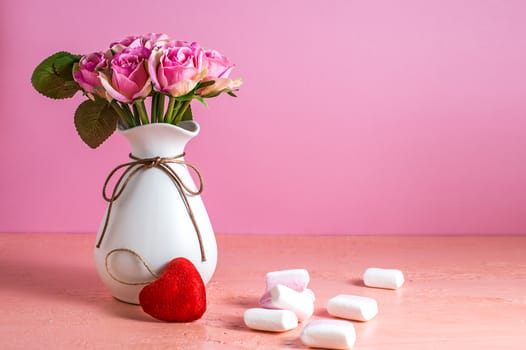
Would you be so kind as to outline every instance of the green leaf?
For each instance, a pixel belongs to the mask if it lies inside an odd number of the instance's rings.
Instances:
[[[213,92],[203,96],[201,97],[205,98],[211,98],[219,96],[221,93],[221,91],[215,91],[217,92]]]
[[[180,102],[188,101],[192,100],[194,98],[195,88],[188,93],[184,95],[176,97],[175,98],[176,101],[182,101]]]
[[[87,100],[80,104],[75,113],[74,120],[75,126],[78,133],[81,138],[86,144],[92,148],[96,148],[105,141],[108,137],[112,135],[116,128],[117,124],[118,116],[114,109],[103,99],[96,99],[95,101]]]
[[[211,98],[216,97],[223,93],[227,93],[229,95],[233,97],[237,97],[232,90],[228,89],[223,89],[223,90],[212,92],[201,97],[206,98]]]
[[[184,121],[189,120],[193,120],[193,117],[191,107],[189,104],[183,115],[181,120]]]
[[[210,81],[200,82],[199,82],[194,90],[198,90],[198,89],[212,85],[215,83],[215,80],[208,80]]]
[[[189,101],[196,97],[195,92],[200,89],[214,84],[215,83],[214,79],[209,81],[203,82],[199,82],[193,89],[186,94],[175,98],[178,101]]]
[[[81,56],[62,51],[63,52],[58,52],[48,57],[37,66],[33,72],[31,79],[32,84],[35,89],[42,94],[47,97],[55,99],[63,99],[72,97],[77,91],[81,89],[77,82],[74,81],[72,73],[74,64],[80,61]]]
[[[208,103],[206,101],[202,96],[198,95],[195,96],[195,97],[203,106],[208,107]]]

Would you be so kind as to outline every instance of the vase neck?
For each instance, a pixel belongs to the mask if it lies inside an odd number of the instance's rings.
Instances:
[[[199,133],[199,125],[192,121],[183,121],[178,126],[162,123],[157,123],[144,125],[121,131],[120,132],[128,141],[130,145],[132,154],[136,157],[141,158],[164,157],[171,157],[179,155],[183,153],[188,142]]]

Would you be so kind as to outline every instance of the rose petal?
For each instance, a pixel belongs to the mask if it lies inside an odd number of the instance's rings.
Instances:
[[[113,88],[113,87],[109,81],[109,79],[105,74],[101,73],[99,73],[100,80],[102,85],[105,89],[108,95],[112,98],[118,100],[118,101],[127,103],[132,102],[132,100],[122,94]]]
[[[162,54],[162,52],[157,50],[154,50],[151,55],[148,61],[148,69],[151,80],[156,90],[161,91],[162,89],[157,76],[157,71],[159,64],[159,60]]]
[[[112,78],[112,84],[117,91],[126,96],[130,99],[140,88],[136,82],[128,78],[127,76],[114,72]]]
[[[133,95],[132,99],[142,98],[148,96],[150,93],[152,89],[152,85],[150,80],[148,79],[146,83],[144,85],[142,89],[135,94]]]
[[[166,93],[167,92],[174,97],[184,96],[185,95],[193,89],[194,89],[197,84],[197,82],[190,80],[183,80],[185,81],[180,81],[165,88]]]

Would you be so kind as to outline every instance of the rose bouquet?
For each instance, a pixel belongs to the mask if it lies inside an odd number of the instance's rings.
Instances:
[[[198,43],[172,40],[165,34],[149,34],[142,36],[130,36],[120,41],[112,43],[107,51],[96,52],[85,55],[77,55],[62,51],[56,53],[42,61],[34,70],[31,80],[35,90],[52,99],[63,99],[73,97],[79,89],[88,99],[80,104],[74,115],[75,126],[82,140],[92,148],[96,148],[106,140],[117,128],[125,129],[149,123],[168,123],[176,125],[182,120],[192,120],[191,101],[196,99],[206,106],[206,99],[225,93],[233,96],[242,83],[240,79],[230,79],[230,73],[234,67],[225,56],[215,50],[202,48]]]

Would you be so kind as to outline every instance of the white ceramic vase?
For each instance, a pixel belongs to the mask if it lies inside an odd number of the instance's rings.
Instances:
[[[108,207],[99,230],[94,251],[96,267],[101,279],[116,299],[129,303],[138,304],[138,296],[142,288],[153,281],[161,273],[168,262],[177,257],[185,257],[195,265],[205,283],[209,281],[215,270],[217,259],[217,247],[214,233],[207,212],[199,195],[191,195],[183,187],[187,186],[193,191],[198,190],[189,172],[190,167],[184,163],[184,158],[179,157],[175,163],[165,163],[180,179],[179,183],[157,164],[148,164],[134,173],[142,164],[134,164],[116,187],[117,191],[123,187],[122,192]],[[199,125],[193,121],[184,121],[177,126],[159,123],[144,125],[119,132],[130,142],[132,156],[143,159],[159,157],[172,157],[184,154],[185,144],[199,133]],[[187,199],[187,205],[182,197],[183,191]]]

